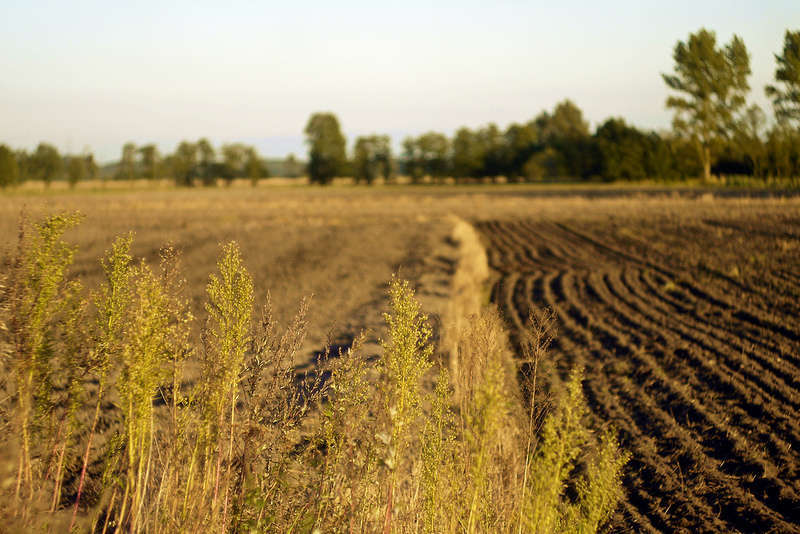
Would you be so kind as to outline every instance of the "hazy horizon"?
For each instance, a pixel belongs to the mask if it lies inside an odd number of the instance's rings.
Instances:
[[[237,140],[254,145],[266,157],[305,156],[302,129],[313,111],[333,111],[339,118],[350,148],[355,136],[374,132],[390,134],[396,146],[404,136],[434,130],[452,134],[458,127],[526,121],[567,97],[578,105],[593,128],[608,117],[618,116],[643,129],[665,129],[670,127],[671,113],[663,107],[668,91],[659,74],[672,71],[672,51],[676,43],[703,26],[717,33],[718,43],[727,43],[735,32],[743,38],[751,55],[751,100],[772,115],[762,87],[772,82],[775,66],[773,54],[781,50],[785,30],[800,27],[800,2],[674,2],[667,4],[624,1],[605,3],[440,2],[433,6],[415,0],[396,7],[363,2],[336,4],[305,2],[270,7],[235,1],[224,6],[179,1],[166,6],[151,2],[128,6],[83,2],[78,5],[44,2],[0,4],[0,64],[5,74],[0,82],[0,143],[31,149],[42,140],[53,143],[60,151],[78,153],[88,146],[101,162],[117,159],[123,142],[157,143],[162,152],[171,151],[177,142],[207,137],[216,145]]]

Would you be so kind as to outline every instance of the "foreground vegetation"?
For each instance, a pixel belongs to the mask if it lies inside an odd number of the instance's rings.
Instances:
[[[407,282],[392,280],[383,357],[373,364],[360,353],[358,341],[346,351],[323,354],[312,368],[297,373],[292,363],[306,331],[306,304],[283,332],[275,325],[268,300],[257,320],[253,315],[253,283],[234,242],[223,246],[216,272],[208,278],[203,334],[198,341],[191,334],[192,314],[185,298],[179,255],[170,247],[162,249],[158,266],[135,261],[131,254],[132,234],[117,238],[101,262],[106,281],[88,297],[69,271],[75,249],[63,240],[64,233],[80,221],[77,215],[58,215],[31,227],[21,224],[16,252],[5,259],[0,289],[0,350],[2,354],[2,437],[8,454],[0,467],[4,525],[14,530],[145,531],[395,531],[454,532],[459,531],[594,532],[610,515],[622,495],[618,476],[625,459],[611,434],[603,434],[596,447],[584,423],[580,373],[575,372],[563,396],[555,398],[550,409],[537,394],[535,369],[546,347],[548,321],[531,319],[525,352],[528,380],[521,396],[500,321],[492,311],[473,318],[458,334],[450,365],[434,369],[431,331]]]

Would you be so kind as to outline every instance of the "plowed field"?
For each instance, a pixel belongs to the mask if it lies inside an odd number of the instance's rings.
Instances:
[[[492,295],[514,331],[522,328],[532,306],[553,308],[559,325],[546,377],[554,388],[576,364],[585,367],[584,387],[595,425],[616,427],[625,448],[633,454],[624,478],[628,496],[609,526],[612,532],[800,532],[800,238],[800,217],[714,213],[714,217],[614,219],[482,221],[476,224],[486,241],[491,266],[498,276]]]

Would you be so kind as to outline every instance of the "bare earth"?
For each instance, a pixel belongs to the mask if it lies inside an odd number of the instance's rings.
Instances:
[[[493,271],[492,298],[507,318],[513,340],[531,306],[550,306],[558,316],[558,337],[543,375],[554,391],[573,366],[586,367],[585,389],[595,427],[613,425],[633,457],[624,476],[628,495],[611,525],[611,531],[756,532],[800,532],[800,271],[800,199],[722,198],[690,191],[527,188],[259,188],[235,187],[230,189],[23,193],[0,196],[0,252],[14,246],[21,209],[33,220],[56,211],[81,210],[86,220],[66,237],[79,246],[73,271],[91,288],[102,276],[98,259],[117,235],[135,231],[134,254],[154,262],[160,247],[170,242],[183,252],[183,268],[199,329],[203,316],[204,287],[215,265],[220,243],[236,239],[254,279],[259,300],[270,292],[277,317],[286,324],[304,297],[313,295],[304,357],[310,357],[329,341],[344,345],[364,329],[376,354],[386,305],[385,289],[393,271],[415,282],[427,309],[437,315],[452,296],[448,278],[453,272],[454,246],[450,239],[455,215],[473,222],[483,239]]]

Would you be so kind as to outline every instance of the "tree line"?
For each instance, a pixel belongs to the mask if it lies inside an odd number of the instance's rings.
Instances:
[[[675,113],[671,132],[644,131],[618,118],[609,118],[591,133],[580,109],[568,99],[526,122],[510,124],[504,131],[493,123],[477,129],[459,128],[452,137],[433,131],[403,139],[400,157],[393,157],[388,136],[373,135],[356,138],[352,159],[347,158],[345,138],[333,113],[314,113],[305,128],[309,152],[309,178],[316,183],[328,183],[336,176],[352,175],[357,183],[372,183],[378,176],[390,181],[397,173],[408,176],[412,182],[453,180],[457,182],[503,178],[512,181],[538,181],[564,178],[605,181],[655,179],[678,180],[701,176],[708,181],[712,175],[746,175],[761,178],[787,178],[800,176],[800,31],[786,31],[782,53],[776,55],[775,83],[764,88],[772,102],[775,121],[768,129],[766,113],[756,105],[746,105],[749,92],[750,56],[742,39],[735,35],[728,44],[718,46],[715,33],[704,28],[677,43],[673,51],[674,71],[661,77],[672,92],[665,105]]]
[[[452,137],[433,131],[404,138],[400,155],[393,155],[390,136],[373,134],[356,138],[351,156],[337,116],[329,112],[312,114],[304,130],[309,150],[305,171],[313,183],[328,184],[337,176],[352,176],[357,183],[371,184],[380,179],[389,183],[399,175],[408,176],[412,182],[527,181],[570,179],[610,181],[656,179],[673,181],[701,176],[708,181],[712,175],[743,175],[761,178],[784,179],[800,176],[800,31],[785,31],[782,53],[776,54],[775,82],[764,89],[772,103],[774,119],[768,123],[766,111],[749,104],[750,55],[742,39],[735,35],[728,44],[718,44],[714,32],[702,28],[673,47],[674,72],[661,75],[671,94],[664,104],[675,113],[671,131],[656,132],[639,129],[620,118],[609,118],[591,132],[580,108],[568,99],[525,122],[514,123],[503,129],[492,123],[476,129],[461,127]],[[236,178],[248,178],[254,183],[270,174],[254,147],[238,143],[226,144],[217,151],[206,138],[195,142],[182,141],[172,154],[161,156],[153,143],[141,146],[125,143],[114,177],[120,179],[171,177],[180,186],[216,184],[220,178],[229,183]],[[47,184],[64,175],[72,186],[81,180],[97,177],[98,169],[91,154],[60,156],[54,147],[42,142],[32,154],[0,145],[0,186],[12,185],[26,179],[41,179]],[[290,156],[282,167],[299,176],[303,165]]]
[[[120,180],[172,178],[178,186],[216,185],[218,178],[228,183],[237,178],[248,178],[254,183],[270,174],[255,148],[241,143],[224,144],[218,150],[204,137],[196,142],[182,141],[171,154],[162,155],[155,144],[136,145],[130,141],[122,147],[120,160],[103,177]],[[29,153],[24,150],[14,151],[6,145],[0,145],[0,187],[13,186],[28,180],[42,180],[48,187],[55,179],[65,179],[73,187],[80,181],[96,179],[102,175],[92,153],[86,152],[80,155],[61,155],[55,147],[46,143],[40,143],[35,151]],[[287,162],[287,169],[292,167],[291,157]]]

